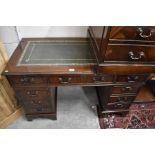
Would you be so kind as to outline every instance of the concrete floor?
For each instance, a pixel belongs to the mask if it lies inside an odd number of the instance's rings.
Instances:
[[[96,110],[92,110],[90,106],[96,105],[98,102],[95,90],[93,87],[60,87],[58,88],[57,113],[57,120],[55,121],[48,119],[35,119],[31,122],[27,121],[24,116],[23,116],[16,120],[13,124],[8,127],[8,129],[99,129],[98,117],[97,116]]]

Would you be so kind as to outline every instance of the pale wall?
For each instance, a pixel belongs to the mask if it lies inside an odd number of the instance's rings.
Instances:
[[[2,40],[8,52],[8,53],[10,57],[14,50],[17,46],[20,39],[26,37],[86,37],[87,35],[87,31],[88,27],[86,26],[16,26],[18,27],[12,26],[1,26],[0,29],[0,37]]]

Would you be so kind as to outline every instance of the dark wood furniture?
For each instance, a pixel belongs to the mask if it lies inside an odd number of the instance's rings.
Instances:
[[[99,100],[99,114],[108,113],[119,113],[121,114],[128,111],[131,104],[134,100],[139,90],[150,78],[152,73],[155,73],[155,27],[150,26],[146,27],[139,26],[131,27],[124,27],[118,26],[114,27],[94,26],[88,28],[88,38],[30,38],[22,39],[20,43],[10,59],[4,72],[15,91],[17,99],[24,107],[27,119],[32,121],[32,118],[41,117],[56,119],[56,102],[57,86],[64,86],[76,85],[85,86],[95,86],[96,88]]]

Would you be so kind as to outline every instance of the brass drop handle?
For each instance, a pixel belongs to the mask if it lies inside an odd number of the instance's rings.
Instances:
[[[139,34],[139,36],[146,39],[147,38],[151,37],[153,32],[155,32],[154,29],[150,30],[150,31],[147,36],[147,34],[144,34],[144,32],[143,28],[139,27],[141,28],[138,28]]]
[[[60,83],[63,84],[68,84],[72,78],[67,78],[66,82],[63,78],[59,78]]]
[[[119,97],[118,100],[118,102],[121,102],[117,104],[119,104],[123,103],[128,99],[125,97]]]
[[[125,106],[123,104],[119,103],[118,103],[114,106],[117,107],[123,108]]]
[[[20,81],[24,84],[29,82],[29,78],[25,77],[21,78]]]
[[[27,91],[27,94],[31,96],[37,96],[38,92],[39,91],[30,92],[32,91]]]
[[[21,82],[25,84],[25,83],[29,83],[35,80],[34,79],[32,76],[32,78],[26,77],[24,77],[20,79]]]
[[[138,80],[139,78],[139,76],[128,76],[127,79],[128,77],[128,82],[134,82]]]
[[[130,51],[129,54],[129,58],[132,60],[140,60],[145,56],[144,52],[140,52],[137,54],[136,54],[132,51]]]
[[[132,87],[126,86],[128,87],[122,88],[122,92],[123,91],[127,92],[132,91]]]
[[[31,101],[31,104],[37,104],[37,105],[41,103],[41,101]]]
[[[103,76],[101,77],[94,76],[93,79],[94,82],[104,82],[105,80],[105,78]]]

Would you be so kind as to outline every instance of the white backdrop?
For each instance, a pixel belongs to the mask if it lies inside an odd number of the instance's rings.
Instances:
[[[0,29],[0,37],[2,40],[8,52],[9,56],[11,56],[11,55],[18,44],[20,39],[26,37],[86,37],[87,35],[87,26],[16,26],[18,27],[12,26],[1,26]]]

